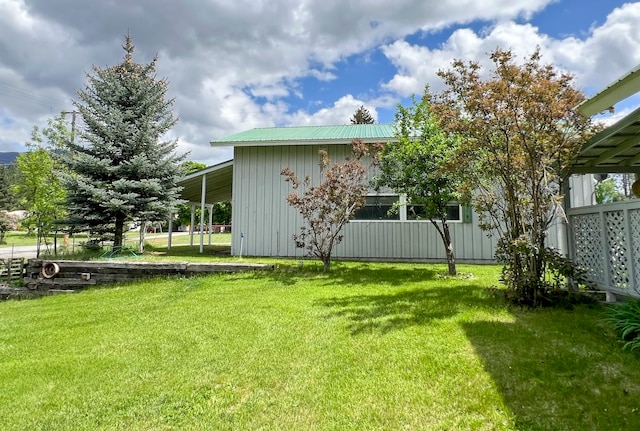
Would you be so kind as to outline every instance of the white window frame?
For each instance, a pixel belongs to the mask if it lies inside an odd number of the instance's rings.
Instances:
[[[458,219],[447,219],[447,223],[463,223],[463,206],[458,202],[451,202],[446,205],[451,206],[458,205],[459,217]],[[416,220],[407,218],[407,213],[406,196],[405,198],[405,204],[402,208],[405,216],[405,221],[410,222],[427,222],[431,223],[430,219],[424,219]],[[435,221],[441,223],[440,219]]]
[[[407,204],[407,199],[405,194],[385,193],[369,193],[365,195],[365,199],[371,197],[398,197],[399,206],[398,211],[399,219],[358,219],[354,218],[349,222],[357,222],[355,223],[368,222],[382,223],[397,222],[423,223],[425,222],[431,223],[432,222],[428,219],[413,220],[408,217]],[[448,219],[447,223],[463,223],[464,214],[463,213],[463,206],[458,202],[452,202],[447,205],[457,205],[459,210],[459,219]],[[435,222],[441,223],[440,219]]]

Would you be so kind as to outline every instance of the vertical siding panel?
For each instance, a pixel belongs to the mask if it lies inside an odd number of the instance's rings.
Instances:
[[[258,184],[256,173],[257,155],[256,147],[247,148],[248,155],[247,160],[247,166],[245,172],[246,181],[243,187],[247,197],[247,223],[242,227],[245,234],[246,254],[258,255],[258,251],[256,248],[256,236],[255,234],[257,222],[256,212],[257,210],[257,203],[256,198],[258,193],[255,184]]]
[[[423,232],[418,223],[410,222],[412,223],[407,222],[408,227],[410,228],[409,239],[412,245],[409,251],[411,253],[405,257],[409,258],[415,256],[426,256],[423,249],[423,245],[425,240]]]
[[[265,255],[264,244],[264,216],[266,201],[265,203],[264,193],[258,193],[256,185],[260,184],[263,188],[265,185],[264,178],[265,174],[264,157],[265,150],[264,147],[254,147],[254,160],[253,171],[254,175],[252,183],[253,187],[256,192],[254,195],[254,204],[252,216],[252,241],[254,253],[259,256]]]
[[[279,252],[279,223],[281,212],[281,208],[279,200],[280,193],[278,193],[279,187],[279,174],[281,169],[277,165],[277,160],[281,160],[279,157],[279,151],[280,147],[269,147],[269,168],[268,189],[265,195],[269,201],[270,213],[269,215],[271,222],[269,226],[271,242],[270,247],[270,256],[277,256]]]
[[[282,226],[282,231],[281,235],[284,241],[282,249],[281,256],[295,256],[295,251],[292,246],[292,242],[291,237],[296,226],[295,214],[295,210],[287,204],[285,203],[287,210],[285,211],[287,216],[283,218],[285,222]],[[292,147],[286,146],[288,147],[282,147],[282,157],[286,167],[293,168]],[[283,192],[283,198],[292,191],[290,184],[283,181],[281,185]]]
[[[472,212],[472,222],[473,223],[469,224],[471,230],[470,235],[472,239],[471,255],[473,259],[479,259],[483,258],[483,250],[486,248],[485,243],[486,233],[482,232],[478,226],[479,218],[478,213]]]
[[[241,185],[239,173],[240,173],[239,162],[242,159],[239,155],[240,148],[234,146],[234,163],[232,177],[232,216],[231,220],[234,225],[239,218],[239,213],[238,209],[241,205],[240,200],[240,187]],[[238,246],[239,242],[239,235],[235,235],[235,230],[233,230],[232,238],[231,254],[236,256],[239,252]]]
[[[273,186],[274,200],[274,205],[277,209],[276,222],[276,256],[286,256],[286,249],[288,245],[287,223],[289,217],[288,206],[286,201],[286,197],[289,191],[289,185],[279,173],[288,165],[288,154],[285,156],[286,147],[274,147],[274,163],[279,163],[279,165],[274,167],[277,171],[277,177]]]

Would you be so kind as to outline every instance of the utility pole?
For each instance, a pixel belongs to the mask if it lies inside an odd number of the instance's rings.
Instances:
[[[72,111],[62,111],[62,114],[66,115],[70,114],[72,115],[71,136],[71,143],[74,143],[75,137],[76,122],[76,118],[79,113],[79,112],[74,110]]]

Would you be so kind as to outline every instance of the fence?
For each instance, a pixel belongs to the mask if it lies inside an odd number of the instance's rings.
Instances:
[[[0,259],[0,284],[2,283],[11,284],[22,281],[25,273],[25,260],[22,258],[11,258],[9,259]]]
[[[608,292],[608,300],[613,300],[616,294],[636,297],[640,297],[640,200],[633,200],[624,202],[571,209],[567,212],[570,229],[570,255],[576,264],[587,270],[587,279],[599,288]]]

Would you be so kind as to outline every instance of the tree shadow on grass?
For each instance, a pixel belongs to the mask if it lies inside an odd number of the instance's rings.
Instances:
[[[161,246],[147,245],[145,248],[148,253],[157,256],[174,256],[195,257],[199,258],[215,256],[216,258],[223,259],[230,258],[231,245],[215,244],[203,246],[203,253],[200,253],[199,245],[180,245],[172,246],[171,251],[165,246]]]
[[[357,335],[363,333],[378,332],[383,334],[413,326],[424,325],[437,320],[447,319],[472,308],[490,308],[496,305],[495,299],[490,297],[483,286],[472,285],[448,286],[432,288],[424,288],[406,289],[396,292],[387,292],[378,294],[337,297],[316,301],[316,305],[328,308],[327,318],[334,318],[339,317],[347,320],[349,329],[352,335]]]
[[[282,262],[276,264],[276,270],[255,272],[254,278],[269,278],[277,283],[288,286],[294,285],[300,282],[314,280],[324,286],[338,286],[342,287],[349,286],[375,285],[380,286],[400,286],[409,282],[435,280],[439,273],[431,268],[424,266],[411,267],[407,265],[395,267],[388,264],[383,267],[363,263],[340,267],[327,273],[323,273],[320,265],[298,266],[294,263]]]
[[[477,354],[502,395],[505,403],[513,413],[516,429],[529,430],[623,430],[640,429],[640,409],[637,401],[640,397],[640,360],[619,350],[618,346],[611,344],[591,315],[577,324],[577,318],[570,310],[555,313],[536,312],[516,313],[514,322],[466,322],[462,325]]]

